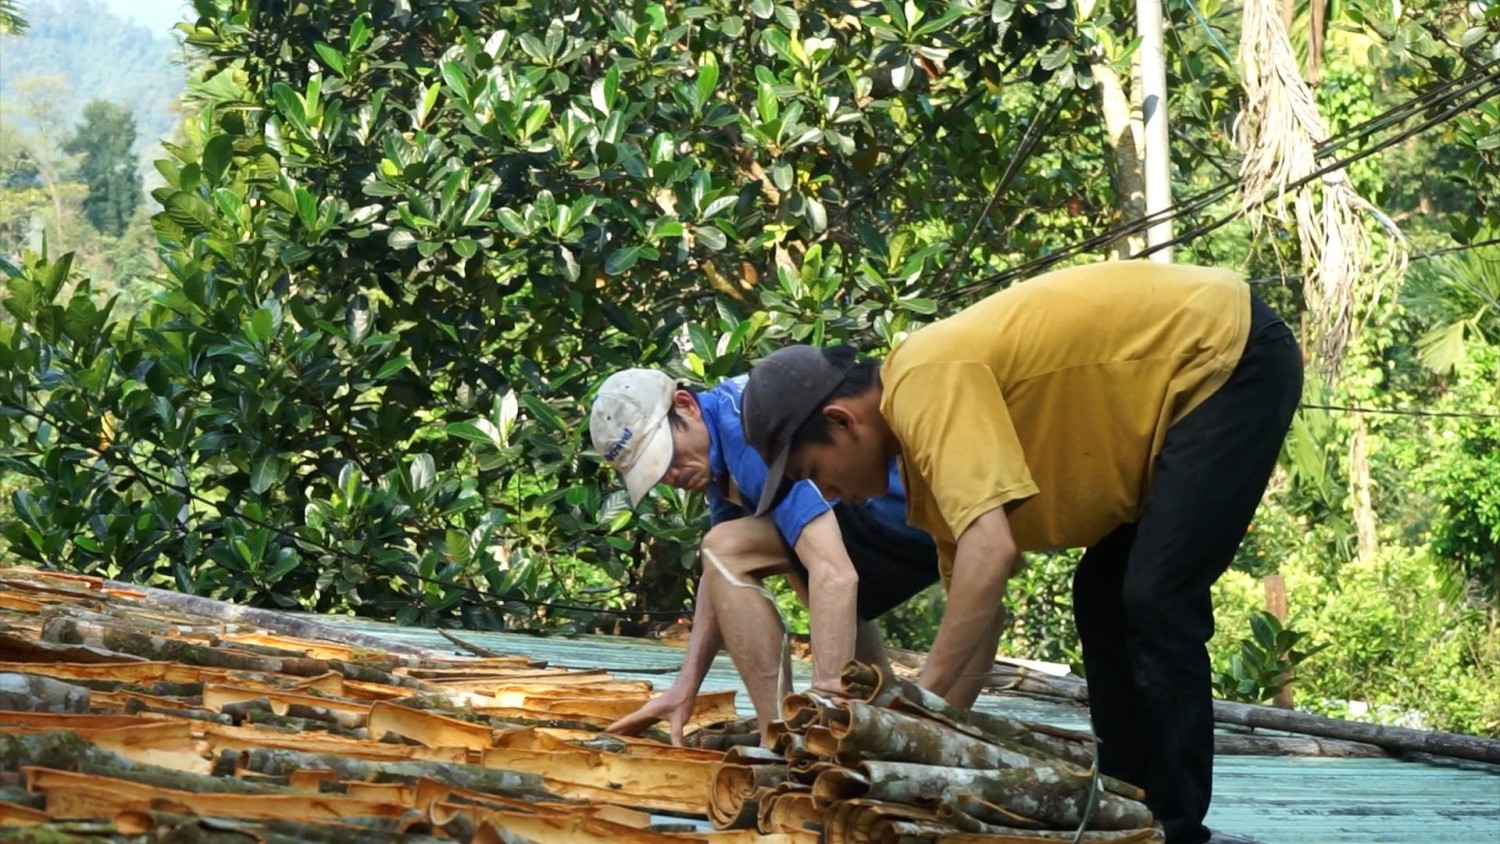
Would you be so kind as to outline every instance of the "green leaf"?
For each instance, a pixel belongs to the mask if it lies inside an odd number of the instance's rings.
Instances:
[[[293,548],[282,548],[278,551],[276,564],[270,569],[264,577],[266,583],[273,584],[278,582],[302,565],[302,561]]]
[[[1258,611],[1250,615],[1250,623],[1255,641],[1265,653],[1274,655],[1279,624],[1274,617],[1267,613]]]
[[[449,60],[441,62],[441,75],[450,88],[454,90],[460,100],[467,103],[471,100],[469,82],[469,78],[462,65],[456,61]]]
[[[99,544],[92,538],[84,534],[79,533],[73,537],[73,543],[88,552],[94,554],[100,554],[104,551]]]
[[[770,84],[763,82],[758,85],[757,92],[757,112],[762,123],[770,123],[776,120],[779,115],[779,105],[774,89]]]
[[[275,334],[275,316],[269,308],[263,307],[256,310],[252,316],[247,333],[253,342],[263,342],[271,339]]]
[[[938,304],[936,300],[929,298],[919,298],[902,299],[898,301],[898,305],[904,310],[921,315],[931,315],[937,312],[938,308]]]
[[[497,212],[497,218],[502,226],[511,233],[521,237],[530,235],[530,229],[519,213],[510,208],[501,207]]]
[[[708,105],[719,78],[719,67],[712,53],[705,53],[699,65],[695,89],[700,110]]]
[[[499,448],[503,445],[500,432],[490,420],[481,417],[472,421],[451,423],[445,426],[444,430],[446,434],[471,441],[494,445]]]
[[[86,288],[82,288],[79,292],[75,293],[69,302],[63,317],[62,332],[76,344],[82,345],[97,336],[99,311],[92,301]]]
[[[7,280],[7,289],[10,295],[4,300],[4,307],[23,322],[30,322],[43,301],[39,285],[30,277],[25,275],[16,275]]]
[[[320,41],[315,44],[314,48],[326,65],[341,77],[345,76],[345,63],[344,56],[335,48],[324,42]]]
[[[273,98],[279,113],[305,134],[307,133],[307,120],[306,107],[301,94],[284,82],[275,82],[272,87]]]
[[[527,394],[520,397],[520,402],[532,415],[540,423],[551,432],[564,434],[568,433],[568,427],[560,415],[543,401],[533,395]]]
[[[436,477],[436,468],[434,459],[430,453],[419,453],[414,456],[409,468],[409,475],[413,491],[423,491],[432,485]]]
[[[387,379],[408,366],[411,363],[407,355],[401,355],[385,362],[376,373],[375,380],[379,381]]]
[[[209,184],[213,185],[219,182],[233,158],[234,146],[232,137],[226,134],[213,135],[205,145],[201,160],[201,170],[204,177]]]
[[[370,38],[371,32],[367,13],[361,13],[350,26],[349,39],[350,52],[359,51]]]
[[[210,206],[197,196],[183,191],[172,193],[165,204],[165,212],[169,219],[193,234],[210,232],[214,230],[217,219]]]
[[[637,246],[630,246],[611,252],[605,261],[605,272],[611,275],[615,275],[625,272],[634,266],[643,253],[643,247]]]
[[[694,226],[693,231],[697,242],[711,251],[719,251],[725,249],[727,245],[727,237],[721,230],[712,226]]]
[[[486,184],[481,184],[472,191],[466,201],[464,213],[461,222],[465,226],[473,226],[480,222],[489,209],[494,190],[493,186]]]
[[[279,459],[273,455],[267,455],[257,462],[252,471],[250,479],[250,489],[258,495],[263,495],[279,482]]]
[[[417,128],[423,128],[436,105],[440,92],[440,85],[435,82],[426,86],[423,96],[413,116],[414,122]]]

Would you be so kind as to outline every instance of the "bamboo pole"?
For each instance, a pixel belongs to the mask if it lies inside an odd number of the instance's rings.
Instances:
[[[1214,751],[1216,755],[1231,756],[1292,756],[1338,758],[1379,758],[1390,756],[1385,749],[1369,743],[1336,740],[1302,736],[1280,736],[1219,733],[1215,735]]]
[[[1358,722],[1252,704],[1215,700],[1213,708],[1215,722],[1370,744],[1400,753],[1422,753],[1496,764],[1500,764],[1500,740],[1438,731],[1428,731]],[[998,668],[990,676],[994,685],[1059,696],[1079,702],[1087,702],[1086,682],[1073,678],[1049,677],[1027,672],[1017,681],[1019,672],[1009,668]]]

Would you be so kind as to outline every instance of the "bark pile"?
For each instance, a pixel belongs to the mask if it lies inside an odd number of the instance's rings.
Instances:
[[[719,829],[755,829],[762,834],[818,832],[827,844],[937,844],[1074,841],[1144,844],[1163,841],[1138,787],[1094,774],[1088,736],[994,715],[963,712],[914,686],[905,685],[869,666],[851,662],[843,676],[852,698],[835,702],[807,694],[791,694],[783,701],[782,720],[774,726],[775,745],[769,750],[738,748],[716,769],[708,818]]]
[[[523,656],[460,657],[405,646],[382,649],[381,640],[298,619],[72,575],[0,569],[0,751],[0,841],[193,842],[510,842],[650,844],[739,844],[758,840],[739,833],[698,833],[705,823],[663,823],[661,813],[702,818],[713,787],[733,794],[778,782],[767,772],[745,765],[746,782],[720,763],[738,731],[733,723],[704,733],[704,748],[676,748],[651,740],[603,735],[602,727],[651,697],[651,685],[593,670],[559,669]],[[734,718],[733,692],[700,696],[694,725]],[[816,833],[765,840],[757,844],[814,844]]]

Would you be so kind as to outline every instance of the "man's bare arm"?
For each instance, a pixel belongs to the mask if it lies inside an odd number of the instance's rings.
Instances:
[[[849,557],[835,515],[829,511],[817,517],[803,528],[795,547],[798,557],[808,571],[808,596],[813,654],[813,687],[826,691],[838,691],[841,687],[839,678],[843,668],[854,655],[858,576]]]
[[[948,604],[932,649],[921,673],[919,685],[946,698],[955,693],[960,678],[977,653],[994,654],[1001,628],[993,622],[1002,611],[1006,584],[1017,559],[1017,550],[1003,509],[998,507],[980,516],[959,537],[948,595]]]
[[[714,578],[706,571],[700,580],[689,642],[685,652],[683,666],[673,684],[664,692],[608,726],[606,732],[624,735],[638,735],[660,720],[667,719],[672,743],[682,744],[685,728],[696,703],[696,697],[723,642],[713,602],[706,592]]]

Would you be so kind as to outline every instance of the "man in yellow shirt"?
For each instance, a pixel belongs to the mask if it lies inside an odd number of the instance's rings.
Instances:
[[[908,337],[884,360],[876,379],[848,377],[864,367],[851,348],[787,347],[769,356],[753,369],[742,400],[745,435],[771,468],[759,507],[770,507],[787,479],[811,479],[826,496],[855,501],[884,494],[886,461],[897,458],[907,495],[908,522],[933,534],[950,600],[919,682],[964,707],[974,700],[955,679],[992,660],[999,640],[1005,586],[1020,551],[1086,547],[1074,579],[1074,602],[1103,773],[1141,785],[1171,844],[1243,841],[1203,826],[1211,795],[1213,731],[1210,667],[1205,645],[1213,631],[1210,585],[1228,568],[1262,495],[1302,389],[1302,358],[1292,333],[1232,271],[1145,262],[1108,262],[1048,273],[1005,290]]]

